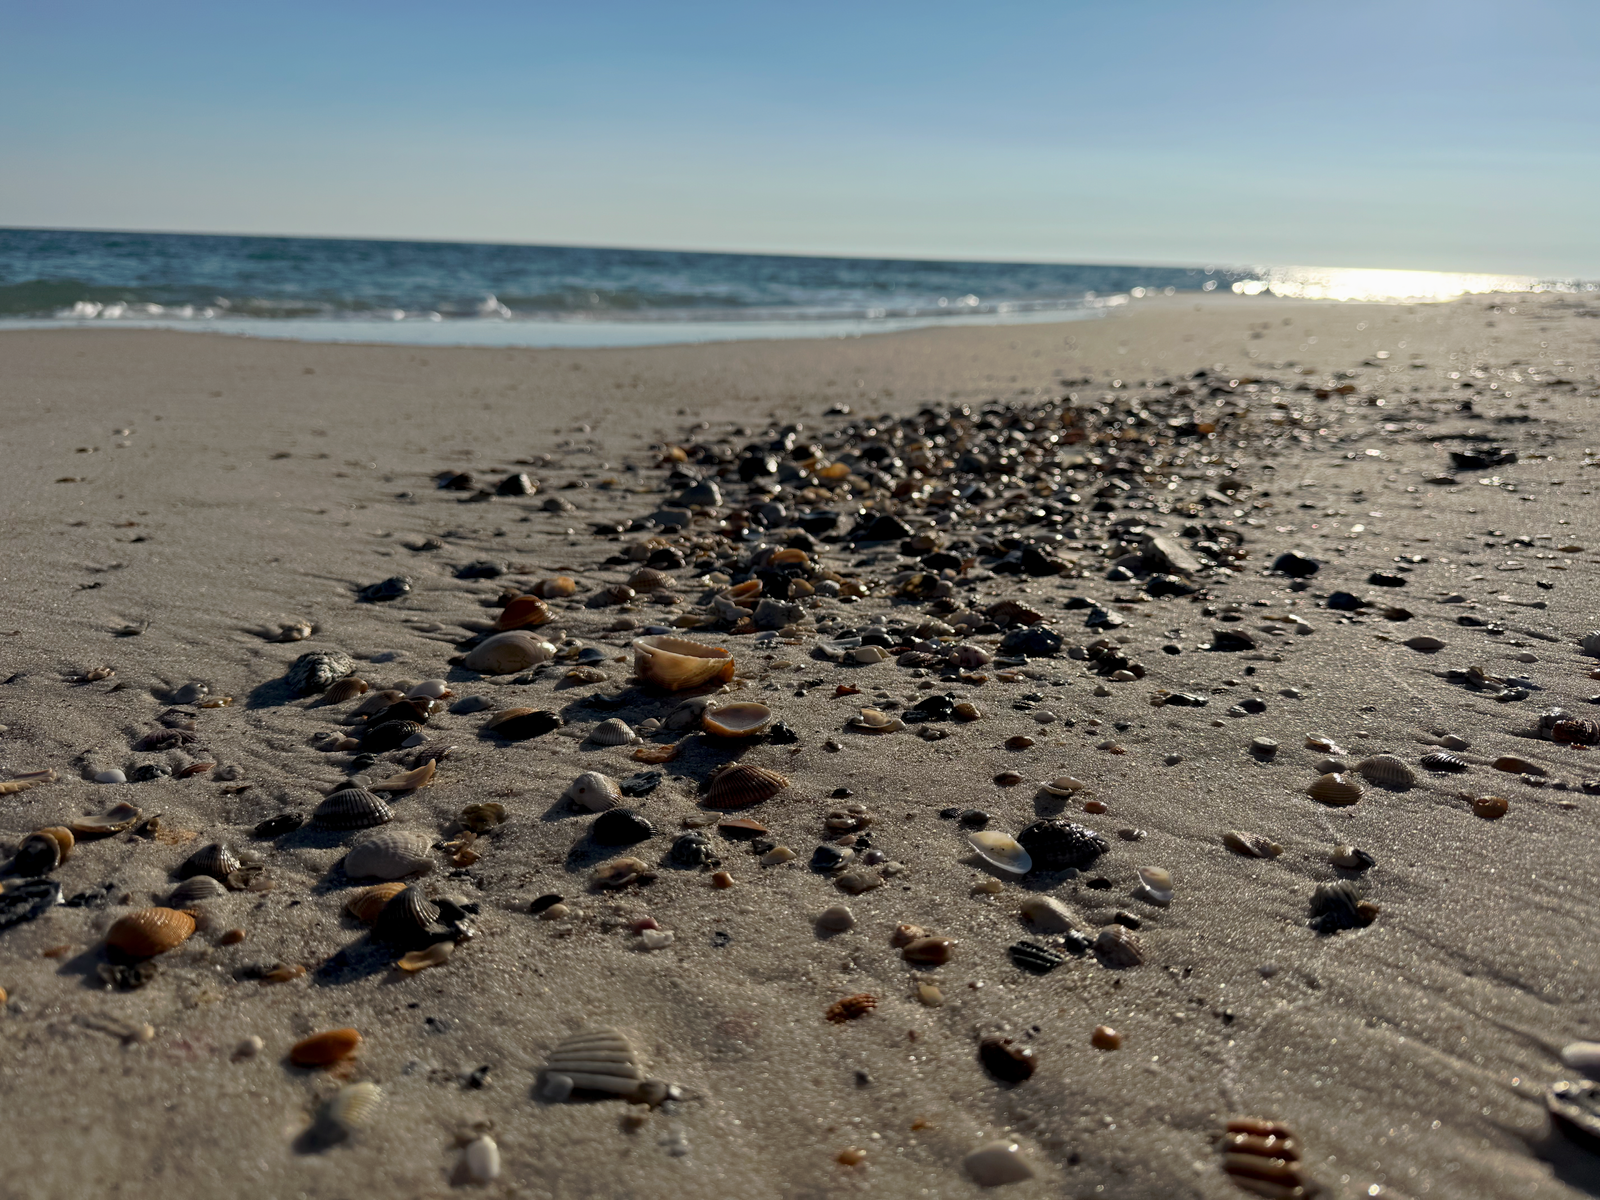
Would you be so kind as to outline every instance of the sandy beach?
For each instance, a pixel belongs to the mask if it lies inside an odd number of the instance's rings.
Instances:
[[[1578,647],[1597,615],[1600,301],[1559,295],[1478,296],[1443,305],[1340,305],[1234,297],[1152,299],[1096,321],[917,331],[856,339],[573,351],[341,346],[107,328],[1,334],[0,779],[54,770],[55,780],[0,796],[0,850],[126,801],[142,810],[132,829],[79,841],[50,875],[67,901],[0,932],[0,1103],[7,1135],[0,1198],[442,1196],[462,1188],[505,1197],[1238,1197],[1219,1146],[1229,1118],[1262,1117],[1296,1131],[1305,1175],[1326,1197],[1577,1197],[1600,1194],[1600,1159],[1552,1129],[1544,1098],[1568,1042],[1600,1040],[1599,751],[1535,737],[1544,712],[1600,720],[1600,661]],[[755,548],[784,545],[791,526],[737,536],[750,497],[730,459],[716,504],[681,531],[629,528],[693,482],[668,483],[673,463],[718,477],[693,447],[769,441],[790,424],[802,444],[855,421],[883,427],[961,406],[1081,411],[1088,441],[1050,443],[1084,482],[1047,574],[1011,573],[1000,540],[1050,531],[981,514],[1052,499],[1048,488],[1005,500],[1038,459],[993,467],[970,515],[940,525],[922,494],[823,479],[798,507],[900,514],[923,543],[815,536],[793,619],[769,630],[689,626]],[[341,862],[362,835],[313,824],[265,838],[257,824],[419,760],[436,764],[430,786],[391,796],[392,823],[433,843],[419,889],[457,905],[465,937],[441,966],[405,973],[343,906],[358,889]],[[732,748],[688,729],[647,734],[643,747],[685,743],[659,766],[585,737],[604,720],[665,721],[684,697],[633,683],[633,639],[656,623],[734,655],[725,701],[766,703],[796,736]],[[284,685],[297,656],[342,651],[374,691],[443,679],[451,692],[411,745],[358,766],[349,710]],[[254,858],[145,978],[116,973],[103,943],[114,921],[169,897],[189,856],[216,841]],[[558,1040],[594,1025],[623,1028],[675,1099],[546,1099],[540,1077]],[[982,811],[996,834],[1059,815],[1099,831],[1108,848],[1083,869],[1013,875],[983,863],[947,809]],[[577,584],[534,632],[574,657],[490,676],[455,663],[498,618],[504,595],[564,575]],[[1141,962],[1123,967],[1092,949],[1032,974],[1008,953],[1021,940],[1053,944],[1021,910],[1041,894],[1061,902],[1089,938],[1137,923]],[[629,804],[655,829],[638,846],[597,847],[564,792],[586,770],[623,779],[651,769],[664,778]],[[1388,753],[1416,779],[1331,806],[1305,792],[1329,757],[1347,767]],[[789,786],[736,814],[706,809],[703,785],[730,758],[783,773]],[[839,843],[825,818],[853,803],[870,815],[870,845],[838,847],[878,884],[852,896],[813,852]],[[670,859],[687,823],[729,816],[760,822],[755,839],[701,826],[732,886]],[[1125,539],[1171,545],[1178,594],[1151,598],[1110,525]],[[985,1190],[963,1158],[997,1139],[1014,1143],[1033,1178]],[[892,722],[945,693],[982,714],[867,734],[848,726],[868,706]],[[288,1061],[297,1040],[343,1026],[361,1031],[356,1053],[325,1070]],[[326,1104],[361,1082],[383,1090],[371,1119],[328,1145]],[[955,636],[928,625],[1009,600],[1044,618]],[[664,544],[684,550],[663,591],[605,598]],[[565,725],[523,741],[485,731],[491,712],[552,710]],[[1313,928],[1315,890],[1343,880],[1375,908]],[[1109,474],[1106,460],[1189,437],[1182,465]],[[826,646],[885,625],[892,653],[879,662],[833,661]],[[1030,1052],[1031,1076],[1008,1084],[979,1061],[986,1037]],[[902,923],[953,942],[947,963],[907,961],[893,940]],[[963,670],[902,655],[928,639],[973,646],[989,661]],[[435,485],[452,470],[489,484],[526,472],[536,492],[486,497]],[[498,1179],[467,1179],[462,1146],[487,1134],[499,1148]],[[595,866],[635,855],[655,876],[613,889],[591,883]],[[1053,629],[1061,650],[1013,662],[1008,633]],[[463,809],[491,803],[506,813],[469,846],[459,836]],[[1103,637],[1140,671],[1100,672],[1087,648]],[[1282,848],[1261,858],[1229,850],[1230,829]],[[1138,868],[1170,872],[1171,903],[1155,903]],[[359,590],[400,575],[409,593],[362,603]],[[1450,455],[1493,448],[1516,460],[1463,468]],[[1292,551],[1320,565],[1302,579],[1271,568]],[[947,578],[920,558],[961,541]],[[815,917],[842,903],[855,924],[830,932]],[[854,995],[876,1002],[851,1020],[825,1014]],[[1371,856],[1364,870],[1333,865],[1341,845]],[[553,893],[569,911],[551,921],[529,907]],[[1421,758],[1456,753],[1459,770],[1427,770]],[[1066,775],[1083,787],[1056,797],[1039,786]]]

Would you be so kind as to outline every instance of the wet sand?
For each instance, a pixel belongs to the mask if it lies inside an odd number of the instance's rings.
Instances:
[[[1542,1097],[1566,1041],[1600,1038],[1594,861],[1600,832],[1594,752],[1521,737],[1553,706],[1590,718],[1600,685],[1576,641],[1596,620],[1596,306],[1576,298],[1523,296],[1434,306],[1321,305],[1232,298],[1156,301],[1096,322],[904,333],[856,340],[570,352],[313,345],[109,329],[0,337],[7,543],[0,582],[0,770],[57,770],[58,781],[0,798],[0,841],[131,800],[168,835],[84,840],[54,874],[65,896],[97,897],[0,932],[0,1097],[10,1138],[0,1196],[444,1195],[458,1184],[461,1137],[491,1129],[504,1165],[488,1193],[524,1197],[978,1195],[960,1160],[979,1143],[1014,1137],[1037,1177],[995,1195],[1234,1197],[1214,1141],[1229,1116],[1273,1117],[1299,1131],[1308,1173],[1333,1196],[1578,1197],[1600,1189],[1598,1160],[1550,1131]],[[733,888],[680,869],[616,894],[588,888],[587,817],[559,802],[578,772],[635,773],[631,751],[567,737],[615,714],[636,724],[671,709],[671,698],[604,711],[583,698],[624,690],[632,662],[616,611],[583,600],[632,573],[590,525],[650,514],[664,499],[658,447],[796,420],[817,431],[859,414],[1119,394],[1205,369],[1241,409],[1230,495],[1198,460],[1157,519],[1172,532],[1197,519],[1242,534],[1248,555],[1229,577],[1206,571],[1207,597],[1114,605],[1145,678],[1108,684],[1065,655],[957,688],[986,714],[939,740],[844,731],[863,701],[927,695],[896,661],[846,668],[746,636],[694,635],[734,651],[745,697],[769,703],[800,738],[748,754],[794,782],[752,814],[799,857],[774,868],[714,835]],[[437,852],[427,888],[476,905],[475,934],[444,966],[407,976],[360,952],[365,930],[343,914],[346,835],[251,836],[264,817],[309,809],[349,773],[350,755],[316,748],[342,711],[286,696],[280,680],[298,653],[342,649],[373,685],[444,677],[456,693],[562,712],[567,731],[515,744],[481,736],[482,712],[434,716],[428,744],[452,747],[431,787],[396,799],[394,825],[442,839],[464,806],[494,801],[510,813],[461,875]],[[982,808],[1008,833],[1041,815],[1035,784],[1064,773],[1089,784],[1065,809],[1111,842],[1093,868],[1049,887],[1094,932],[1125,910],[1140,918],[1147,962],[1115,971],[1087,956],[1035,977],[1007,960],[1029,886],[1006,880],[993,896],[945,807]],[[504,579],[457,580],[452,569],[480,558],[579,583],[550,626],[606,651],[608,681],[576,688],[473,675],[448,662],[495,608]],[[231,892],[141,989],[106,988],[102,937],[118,915],[165,898],[186,855],[219,838],[261,855],[273,890]],[[586,1023],[626,1026],[684,1098],[653,1110],[612,1101],[544,1104],[534,1089],[550,1047]],[[1470,769],[1331,809],[1306,797],[1322,733],[1357,757],[1388,751],[1415,765],[1438,730],[1466,739]],[[854,899],[807,865],[837,787],[874,813],[873,843],[906,870]],[[1125,594],[1088,544],[1069,551],[1078,577],[984,576],[970,595],[1033,603],[1073,647],[1097,638],[1064,598]],[[1371,925],[1319,937],[1307,906],[1341,842],[1370,851]],[[638,806],[659,832],[634,852],[655,863],[692,813],[712,758],[690,751]],[[853,624],[920,613],[886,597],[900,557],[825,549],[824,560],[868,581],[867,600],[822,606]],[[378,1082],[386,1098],[369,1126],[332,1148],[304,1138],[321,1103],[352,1081]],[[180,686],[197,680],[235,703],[198,712],[193,747],[134,753]],[[472,504],[432,482],[445,469],[534,475],[539,494]],[[295,1039],[341,1025],[364,1033],[356,1058],[332,1074],[286,1063]],[[1013,1088],[984,1074],[975,1047],[991,1033],[1034,1048],[1037,1072]],[[97,786],[95,772],[190,759],[237,765],[239,774]],[[1488,434],[1520,460],[1437,484],[1461,435]],[[914,968],[889,943],[902,921],[957,941],[948,965]],[[1504,703],[1445,677],[1471,667],[1527,682],[1528,698]],[[1299,593],[1265,568],[1297,548],[1325,564]],[[1264,834],[1285,848],[1276,859],[1241,858],[1222,845],[1229,828]],[[1172,871],[1174,902],[1162,909],[1132,895],[1147,863]],[[1406,622],[1325,606],[1338,589],[1412,611]],[[391,604],[357,604],[355,589],[401,573],[415,588]],[[1261,643],[1252,658],[1198,649],[1231,627]],[[828,1006],[859,993],[878,1002],[862,1019],[830,1024]],[[843,901],[856,928],[821,937],[811,917]],[[300,620],[318,626],[308,642],[276,644],[260,634]],[[540,922],[528,903],[556,891],[576,915]],[[630,926],[647,916],[676,937],[652,953]],[[1152,707],[1159,689],[1210,697],[1205,708]],[[1543,779],[1491,769],[1502,754],[1538,763]],[[1507,798],[1503,820],[1474,817],[1472,796]],[[263,985],[262,969],[306,966],[303,978]],[[1123,1034],[1116,1052],[1090,1046],[1100,1023]],[[1402,644],[1425,633],[1447,644],[1429,655]],[[917,983],[936,983],[942,1007],[918,1003]],[[1281,744],[1266,762],[1248,751],[1258,736]],[[638,624],[682,610],[640,603]],[[1372,572],[1400,573],[1404,587],[1369,586]]]

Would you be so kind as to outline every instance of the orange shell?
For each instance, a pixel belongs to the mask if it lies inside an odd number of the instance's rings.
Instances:
[[[300,1067],[326,1066],[346,1058],[356,1051],[362,1040],[362,1035],[356,1029],[347,1027],[326,1031],[312,1035],[294,1044],[289,1051],[290,1061]]]
[[[684,690],[713,682],[726,682],[732,678],[735,668],[734,660],[727,650],[668,635],[639,638],[633,642],[636,673],[641,680],[670,691]]]
[[[544,624],[552,618],[548,607],[540,597],[532,594],[525,594],[517,597],[509,602],[495,622],[497,629],[504,631]]]
[[[712,779],[705,803],[711,807],[721,809],[740,809],[768,800],[790,784],[788,778],[774,771],[748,764],[736,764],[724,768]]]
[[[568,576],[558,576],[551,579],[542,581],[534,586],[530,594],[540,597],[550,598],[570,597],[576,590],[576,582]]]
[[[395,881],[380,884],[363,889],[355,894],[344,904],[347,913],[366,924],[372,924],[377,918],[384,906],[395,896],[404,891],[407,885],[402,882]]]
[[[106,935],[106,945],[132,957],[149,958],[170,950],[183,943],[195,932],[196,922],[187,912],[163,907],[151,907],[125,915],[111,926]]]
[[[67,861],[75,844],[75,840],[72,831],[65,827],[45,827],[36,832],[48,836],[56,842],[59,849],[59,856],[61,861]]]

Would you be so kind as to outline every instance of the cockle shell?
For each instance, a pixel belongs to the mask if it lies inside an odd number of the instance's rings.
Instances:
[[[739,702],[706,709],[702,718],[702,727],[706,732],[715,736],[731,738],[745,738],[759,735],[771,722],[774,715],[772,709],[763,704],[752,702]]]
[[[727,649],[708,646],[675,636],[661,635],[637,639],[633,643],[635,654],[635,671],[641,681],[672,691],[683,690],[715,681],[726,682],[733,677],[735,663]]]
[[[349,1136],[370,1124],[383,1100],[383,1092],[378,1084],[365,1081],[342,1087],[325,1105],[320,1118],[327,1131],[342,1136]]]
[[[1265,858],[1275,858],[1282,853],[1283,847],[1262,835],[1239,830],[1227,830],[1223,836],[1223,840],[1228,849],[1238,854],[1250,857]]]
[[[1094,943],[1095,951],[1109,967],[1131,967],[1140,965],[1145,961],[1146,953],[1143,941],[1123,925],[1111,925],[1101,930]]]
[[[393,811],[383,799],[367,789],[355,787],[334,792],[321,802],[312,813],[314,823],[333,829],[364,829],[387,823],[395,818]]]
[[[397,830],[385,830],[368,835],[351,847],[344,860],[345,874],[352,878],[372,878],[392,880],[429,871],[433,865],[429,852],[430,841],[425,835]]]
[[[1392,755],[1380,754],[1362,760],[1356,764],[1354,769],[1369,781],[1391,789],[1406,789],[1416,784],[1417,778],[1416,772],[1404,761]]]
[[[1138,897],[1161,907],[1170,906],[1174,893],[1171,875],[1166,869],[1158,867],[1144,866],[1136,868],[1141,884]]]
[[[347,900],[344,907],[346,912],[365,924],[372,924],[378,917],[384,906],[393,898],[406,890],[406,884],[399,882],[387,882],[359,890]]]
[[[1035,894],[1024,901],[1020,910],[1022,917],[1040,932],[1048,934],[1061,934],[1082,926],[1083,922],[1071,909],[1053,897]]]
[[[580,808],[593,812],[601,812],[617,806],[621,800],[621,790],[617,780],[598,772],[585,772],[576,778],[563,794],[563,798]]]
[[[1240,1189],[1257,1194],[1278,1197],[1296,1197],[1316,1194],[1322,1190],[1301,1168],[1299,1142],[1288,1127],[1276,1122],[1250,1118],[1229,1121],[1220,1146],[1223,1153],[1222,1168]]]
[[[641,1097],[641,1091],[648,1082],[640,1052],[622,1030],[606,1027],[593,1027],[562,1039],[551,1052],[545,1068],[546,1084],[542,1094],[552,1099],[563,1090],[596,1092],[631,1098]]]
[[[607,745],[611,746],[636,744],[642,740],[626,722],[619,718],[611,718],[597,724],[589,733],[588,740],[598,745]]]
[[[1364,795],[1364,787],[1350,776],[1340,773],[1327,773],[1313,781],[1305,790],[1313,799],[1328,806],[1341,807],[1355,804]]]
[[[371,784],[368,790],[394,792],[415,790],[428,786],[432,781],[436,772],[436,762],[430,759],[419,767]]]
[[[768,800],[789,785],[789,779],[775,771],[751,764],[737,763],[722,768],[711,780],[705,803],[710,807],[722,809],[735,809],[747,807]]]
[[[1420,765],[1429,770],[1436,771],[1461,772],[1470,769],[1470,764],[1464,759],[1454,754],[1442,751],[1435,751],[1423,755],[1419,761]]]
[[[490,675],[513,674],[551,660],[556,656],[556,648],[551,644],[519,630],[492,635],[463,657],[460,664],[464,669]]]
[[[1031,824],[1017,835],[1017,839],[1038,867],[1047,870],[1087,867],[1109,849],[1109,843],[1098,833],[1079,824],[1060,818],[1045,818]]]
[[[308,1067],[327,1066],[344,1059],[353,1054],[362,1042],[362,1035],[355,1028],[343,1027],[314,1034],[295,1043],[291,1048],[289,1054],[290,1061],[297,1066]]]
[[[863,708],[857,717],[851,718],[847,723],[848,728],[871,733],[891,733],[904,729],[904,722],[900,719],[877,709]]]
[[[672,577],[667,573],[651,567],[641,567],[628,577],[627,585],[639,593],[647,593],[669,587],[673,581]]]
[[[224,843],[211,843],[192,854],[179,868],[180,879],[202,874],[223,880],[241,867],[242,861],[232,847]]]
[[[440,916],[441,910],[426,894],[419,885],[412,885],[405,888],[384,904],[374,922],[373,935],[377,940],[406,948],[419,948],[434,939],[428,936]]]
[[[983,860],[996,868],[1014,875],[1024,875],[1033,869],[1033,861],[1028,852],[1014,837],[997,831],[985,830],[969,835],[968,842]]]
[[[369,691],[369,685],[363,680],[354,676],[348,676],[331,684],[323,693],[321,704],[330,705],[345,703]]]
[[[502,631],[510,631],[539,625],[547,622],[552,618],[549,609],[542,598],[534,595],[521,595],[512,599],[504,608],[495,623],[496,628]]]
[[[182,909],[227,895],[229,890],[219,881],[209,875],[198,875],[185,881],[175,888],[168,898],[167,905],[175,909]]]
[[[130,913],[118,919],[108,930],[105,939],[107,946],[135,958],[149,958],[165,953],[186,941],[195,931],[196,921],[186,912],[164,907],[152,907]]]

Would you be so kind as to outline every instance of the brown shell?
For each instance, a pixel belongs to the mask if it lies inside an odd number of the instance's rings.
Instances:
[[[525,632],[509,631],[496,634],[488,638],[463,657],[460,664],[464,669],[484,674],[513,674],[550,660],[555,656],[554,647]]]
[[[363,1037],[356,1029],[345,1027],[326,1031],[312,1035],[294,1044],[289,1051],[290,1061],[296,1065],[305,1067],[326,1066],[348,1057],[359,1047]]]
[[[506,606],[495,622],[497,629],[504,631],[539,625],[548,622],[551,618],[549,608],[539,596],[528,594],[514,597]]]
[[[1146,955],[1144,944],[1133,932],[1121,925],[1113,925],[1100,930],[1093,947],[1106,964],[1113,967],[1131,967],[1140,965],[1145,961]]]
[[[643,681],[670,691],[684,690],[713,682],[726,682],[732,678],[735,667],[734,659],[726,649],[708,646],[671,635],[639,638],[633,642],[636,674]]]
[[[1364,793],[1364,788],[1350,776],[1339,773],[1330,773],[1321,776],[1305,789],[1308,795],[1320,803],[1336,807],[1354,805]]]
[[[345,911],[365,924],[372,924],[387,903],[406,889],[407,884],[396,881],[383,883],[362,889],[350,897],[345,904]]]
[[[1472,803],[1472,809],[1475,815],[1485,820],[1496,820],[1506,815],[1509,809],[1509,802],[1503,797],[1492,795],[1486,795],[1475,798]]]
[[[563,575],[539,582],[532,588],[530,594],[547,599],[569,597],[575,593],[577,586],[575,581],[569,577]]]
[[[430,759],[422,765],[414,769],[368,785],[368,791],[410,791],[428,786],[432,781],[436,772],[435,760]]]
[[[706,709],[702,717],[702,727],[706,732],[715,736],[730,738],[741,738],[757,736],[764,731],[774,718],[773,710],[764,704],[752,702],[739,702]]]
[[[669,574],[654,568],[642,567],[634,572],[627,580],[627,585],[639,593],[653,592],[670,586],[673,581]]]
[[[1366,758],[1355,764],[1355,770],[1367,779],[1384,787],[1395,789],[1404,789],[1416,785],[1417,773],[1404,761],[1392,755],[1380,754]]]
[[[353,676],[349,676],[335,682],[323,693],[322,703],[326,705],[345,703],[369,691],[369,686],[365,681]]]
[[[1503,772],[1517,774],[1527,774],[1539,776],[1545,775],[1546,771],[1538,765],[1527,760],[1508,755],[1497,758],[1492,764],[1493,768]]]
[[[774,771],[754,765],[741,763],[725,767],[712,779],[706,799],[707,806],[722,809],[735,809],[747,807],[770,799],[791,783],[788,778]]]
[[[75,840],[72,831],[65,827],[45,827],[36,832],[41,835],[48,836],[56,842],[59,850],[59,860],[63,862],[68,859],[75,844]]]
[[[203,873],[222,880],[241,867],[242,862],[231,846],[225,843],[212,843],[193,853],[180,867],[179,873],[182,879]]]
[[[166,952],[183,943],[195,932],[196,922],[187,912],[161,907],[152,907],[130,913],[117,920],[107,932],[105,940],[107,946],[132,957],[149,958]]]

